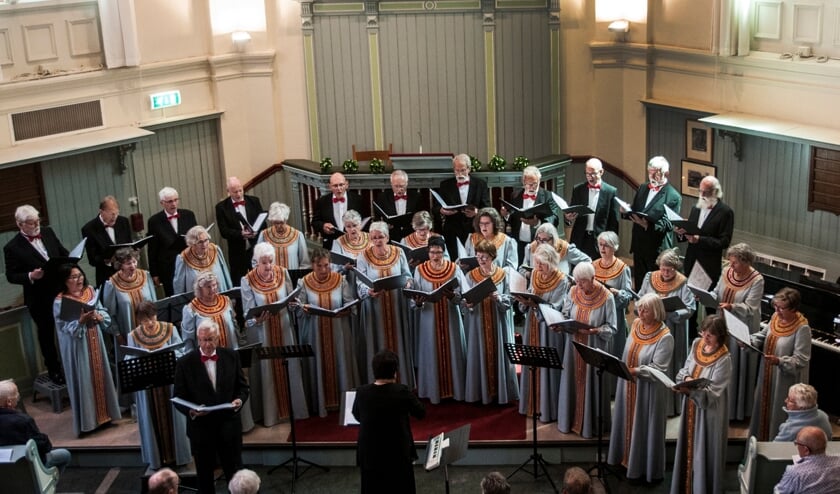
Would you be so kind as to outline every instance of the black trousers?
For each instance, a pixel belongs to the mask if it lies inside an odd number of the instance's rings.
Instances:
[[[193,429],[191,438],[191,447],[195,461],[198,480],[198,494],[215,494],[214,470],[218,460],[222,467],[226,480],[229,482],[235,472],[243,468],[241,455],[242,447],[241,421],[239,415],[235,417],[215,422],[215,427],[211,427],[210,424],[197,430]]]
[[[46,366],[50,374],[60,374],[62,369],[55,341],[56,333],[55,323],[52,310],[52,300],[47,304],[38,303],[28,307],[31,317],[37,328],[39,346]]]

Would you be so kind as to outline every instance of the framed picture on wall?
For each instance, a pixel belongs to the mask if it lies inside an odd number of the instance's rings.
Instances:
[[[685,160],[682,161],[681,194],[689,196],[696,197],[700,197],[700,181],[707,176],[716,176],[716,167],[712,165],[703,164]]]
[[[686,157],[692,160],[711,163],[713,159],[713,129],[696,120],[686,120]]]

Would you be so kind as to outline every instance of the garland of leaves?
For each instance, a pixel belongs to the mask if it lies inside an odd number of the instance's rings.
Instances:
[[[342,167],[345,172],[350,174],[355,173],[358,171],[358,164],[356,160],[352,159],[348,159],[343,162],[343,163]]]
[[[322,173],[328,173],[332,170],[333,165],[332,161],[330,157],[326,157],[321,160],[320,165],[320,169]]]
[[[513,169],[517,171],[521,171],[525,168],[530,165],[529,159],[521,155],[519,155],[514,158],[513,165]]]
[[[494,171],[502,171],[505,169],[506,163],[505,159],[498,155],[499,154],[494,154],[488,162],[488,168]]]
[[[470,155],[470,166],[471,172],[475,172],[480,171],[482,167],[482,163],[476,156]]]
[[[380,174],[384,172],[385,167],[383,161],[380,159],[375,157],[370,160],[369,166],[371,173],[376,174]]]

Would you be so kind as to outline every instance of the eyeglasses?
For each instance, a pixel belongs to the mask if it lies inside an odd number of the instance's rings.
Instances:
[[[75,280],[84,279],[84,274],[73,274],[75,275],[71,275],[67,278],[70,280]]]
[[[541,243],[548,243],[552,241],[553,240],[549,237],[546,237],[538,236],[534,239],[538,242]]]
[[[40,219],[31,219],[23,221],[23,223],[29,226],[33,226],[41,224],[40,223]]]
[[[775,304],[773,304],[774,309],[777,311],[785,311],[789,309],[789,307],[785,307]]]
[[[492,226],[495,224],[492,222],[486,222],[482,221],[478,223],[480,224],[478,225],[483,226]]]
[[[492,260],[491,256],[484,254],[480,254],[475,256],[478,261],[485,261]]]
[[[430,256],[433,255],[443,255],[443,251],[441,250],[429,250],[428,253]]]
[[[601,172],[599,171],[595,171],[597,172],[585,172],[585,176],[590,177],[592,177],[599,176]]]

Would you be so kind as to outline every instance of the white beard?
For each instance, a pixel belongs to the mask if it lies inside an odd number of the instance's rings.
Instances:
[[[709,198],[701,196],[699,197],[695,207],[699,209],[713,208],[717,204],[718,200],[716,197]]]

